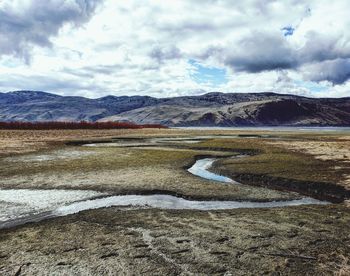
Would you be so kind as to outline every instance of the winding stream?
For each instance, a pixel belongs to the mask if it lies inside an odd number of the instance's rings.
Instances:
[[[210,180],[226,183],[236,184],[240,184],[239,183],[230,178],[217,174],[214,173],[209,171],[209,169],[212,165],[218,159],[214,158],[203,158],[205,159],[200,159],[195,162],[193,166],[188,169],[189,170],[187,171],[196,176],[198,176],[205,179]]]
[[[102,193],[91,191],[65,190],[39,190],[17,189],[0,190],[0,229],[7,228],[23,224],[28,222],[39,221],[48,218],[64,216],[87,210],[117,206],[123,206],[139,208],[181,209],[202,210],[215,210],[245,208],[268,208],[315,204],[321,205],[328,204],[328,202],[322,201],[307,197],[299,199],[284,201],[258,202],[244,201],[205,201],[189,200],[179,197],[164,194],[148,195],[131,195],[109,196]],[[208,180],[212,180],[227,184],[240,184],[229,178],[210,172],[209,169],[217,159],[213,158],[204,158],[196,161],[192,167],[188,169],[190,173]]]

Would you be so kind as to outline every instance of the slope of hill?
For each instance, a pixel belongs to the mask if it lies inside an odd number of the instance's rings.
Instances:
[[[250,126],[283,125],[288,126],[299,125],[310,126],[314,125],[329,126],[350,126],[350,98],[309,98],[292,95],[270,93],[221,93],[215,92],[197,96],[189,96],[157,99],[147,96],[111,96],[95,99],[90,99],[82,97],[60,96],[44,92],[32,91],[18,91],[6,93],[0,93],[0,121],[130,121],[140,124],[162,124],[170,126]]]

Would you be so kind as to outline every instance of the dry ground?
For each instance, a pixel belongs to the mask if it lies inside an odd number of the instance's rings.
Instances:
[[[154,209],[143,210],[112,208],[99,209],[0,231],[0,275],[7,275],[171,275],[350,275],[350,210],[343,204],[332,204],[327,206],[306,206],[266,209],[245,209],[221,211],[170,211]],[[344,134],[335,135],[283,133],[177,130],[90,131],[0,131],[1,150],[0,167],[0,186],[5,187],[94,189],[116,193],[159,190],[175,192],[190,197],[222,198],[258,200],[296,197],[291,193],[243,185],[239,188],[206,181],[187,174],[184,168],[193,163],[195,156],[204,154],[229,155],[236,151],[253,152],[257,154],[244,160],[222,159],[214,168],[232,176],[256,175],[255,180],[270,179],[264,186],[273,185],[272,179],[283,179],[287,182],[311,181],[347,187],[345,181],[349,174],[346,160],[339,158],[343,153],[332,155],[331,151],[348,150],[348,138]],[[196,144],[177,143],[174,151],[167,145],[157,148],[125,148],[65,146],[63,142],[74,140],[109,140],[114,137],[194,136],[214,134],[223,135],[259,134],[279,136],[275,139],[238,137],[230,139],[212,139]],[[328,159],[320,159],[316,148],[328,148]],[[79,158],[65,157],[66,152],[89,153]],[[38,155],[50,159],[44,162],[37,159]]]
[[[111,208],[92,211],[5,231],[0,232],[1,245],[0,270],[2,275],[14,275],[21,266],[23,275],[152,275],[311,275],[349,275],[349,234],[347,226],[350,222],[350,213],[345,211],[341,206],[317,207],[308,207],[304,206],[285,209],[216,211],[212,212],[149,210],[123,210]]]

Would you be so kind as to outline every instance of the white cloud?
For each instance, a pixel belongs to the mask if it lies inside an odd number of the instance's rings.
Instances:
[[[350,5],[347,0],[339,0],[330,4],[325,0],[299,1],[295,0],[281,1],[268,1],[192,0],[165,1],[159,0],[144,1],[140,0],[117,1],[61,0],[40,1],[20,0],[2,0],[0,4],[0,15],[15,15],[11,20],[0,19],[0,91],[23,89],[46,90],[62,94],[100,97],[109,94],[120,95],[143,94],[160,97],[203,93],[203,91],[244,92],[272,91],[312,96],[350,96],[349,81],[350,76],[342,71],[348,67],[346,60],[350,58],[350,32],[347,28],[350,24],[350,19],[347,15]],[[190,77],[190,59],[198,60],[203,65],[226,69],[228,82],[224,84],[198,83]],[[284,37],[282,29],[288,25],[295,29],[293,35]]]

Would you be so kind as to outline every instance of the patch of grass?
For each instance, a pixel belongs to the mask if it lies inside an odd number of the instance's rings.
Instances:
[[[11,162],[0,160],[1,176],[0,184],[4,187],[39,188],[56,188],[91,189],[119,193],[135,193],[156,190],[182,194],[191,198],[215,198],[229,200],[251,200],[255,201],[278,200],[293,198],[298,198],[295,194],[282,192],[245,185],[225,185],[213,181],[209,181],[192,175],[186,171],[185,167],[190,166],[198,155],[223,155],[232,155],[233,151],[224,152],[199,149],[195,150],[188,148],[167,148],[165,144],[158,147],[147,148],[117,147],[73,147],[67,146],[60,149],[92,154],[83,156],[77,159],[58,159],[49,161],[33,162],[24,161],[20,159]],[[51,154],[57,150],[51,151],[43,151],[32,154],[28,154],[16,157],[27,157],[43,154]]]
[[[147,190],[169,190],[189,195],[210,195],[221,198],[225,196],[237,198],[266,198],[262,191],[266,191],[266,197],[275,196],[279,197],[284,196],[280,192],[243,185],[238,188],[233,186],[225,187],[214,182],[204,180],[191,175],[183,169],[192,164],[196,156],[212,155],[217,156],[231,156],[240,153],[252,154],[245,158],[223,158],[214,164],[213,170],[224,175],[233,177],[242,183],[258,186],[265,186],[275,189],[298,191],[307,191],[307,195],[319,194],[320,190],[318,186],[311,186],[323,182],[322,195],[327,193],[334,188],[330,183],[336,184],[343,176],[343,169],[334,170],[337,161],[321,161],[308,154],[294,152],[272,144],[271,139],[253,138],[223,138],[206,140],[196,144],[178,143],[170,145],[166,143],[159,145],[149,144],[153,147],[104,147],[58,146],[53,150],[74,151],[91,154],[76,158],[59,159],[39,162],[31,162],[18,160],[11,162],[0,159],[0,175],[3,179],[0,184],[7,186],[34,187],[77,187],[85,189],[112,190],[116,192],[142,189]],[[51,154],[51,151],[46,150],[24,155],[25,157],[43,154]],[[336,190],[333,194],[338,195],[344,192]],[[298,135],[295,139],[302,140],[304,136]],[[281,140],[291,139],[290,135]],[[305,139],[312,139],[307,135]]]
[[[8,162],[2,161],[0,175],[5,176],[33,174],[47,172],[77,172],[107,170],[114,170],[128,168],[142,169],[142,167],[151,166],[166,166],[181,167],[189,163],[191,159],[197,153],[194,151],[169,151],[152,149],[152,150],[133,148],[121,148],[113,147],[89,148],[79,147],[69,148],[67,147],[63,149],[85,152],[91,152],[91,154],[77,158],[56,159],[56,160],[34,162],[21,160]],[[44,154],[50,154],[50,151],[46,152],[38,152],[34,154],[30,154],[25,156],[34,156]]]
[[[224,171],[229,171],[240,174],[248,174],[267,175],[271,176],[306,181],[324,182],[337,183],[342,177],[341,172],[333,170],[337,163],[334,161],[324,161],[316,159],[312,156],[307,154],[287,150],[277,146],[271,145],[268,140],[260,139],[214,139],[195,145],[206,148],[219,147],[221,148],[240,151],[242,150],[256,154],[242,159],[223,159],[218,162],[217,166]]]
[[[101,147],[97,148],[75,147],[66,147],[62,149],[86,152],[92,152],[92,154],[80,158],[72,159],[60,159],[42,162],[0,162],[1,168],[0,175],[4,176],[19,175],[28,175],[46,172],[83,172],[105,170],[115,170],[127,168],[135,168],[136,171],[143,167],[154,166],[170,167],[180,169],[190,164],[196,155],[202,155],[207,153],[212,150],[217,150],[219,155],[220,150],[227,151],[226,154],[238,152],[249,152],[255,155],[240,159],[225,158],[220,160],[216,165],[223,171],[228,171],[240,174],[246,173],[250,174],[265,175],[305,181],[326,182],[336,183],[341,177],[341,173],[334,170],[335,162],[318,160],[310,155],[294,152],[269,144],[269,140],[259,139],[212,139],[195,144],[184,144],[181,146],[189,150],[168,150],[152,148],[148,149],[125,147]],[[28,154],[28,156],[33,155],[51,153],[46,151]]]

